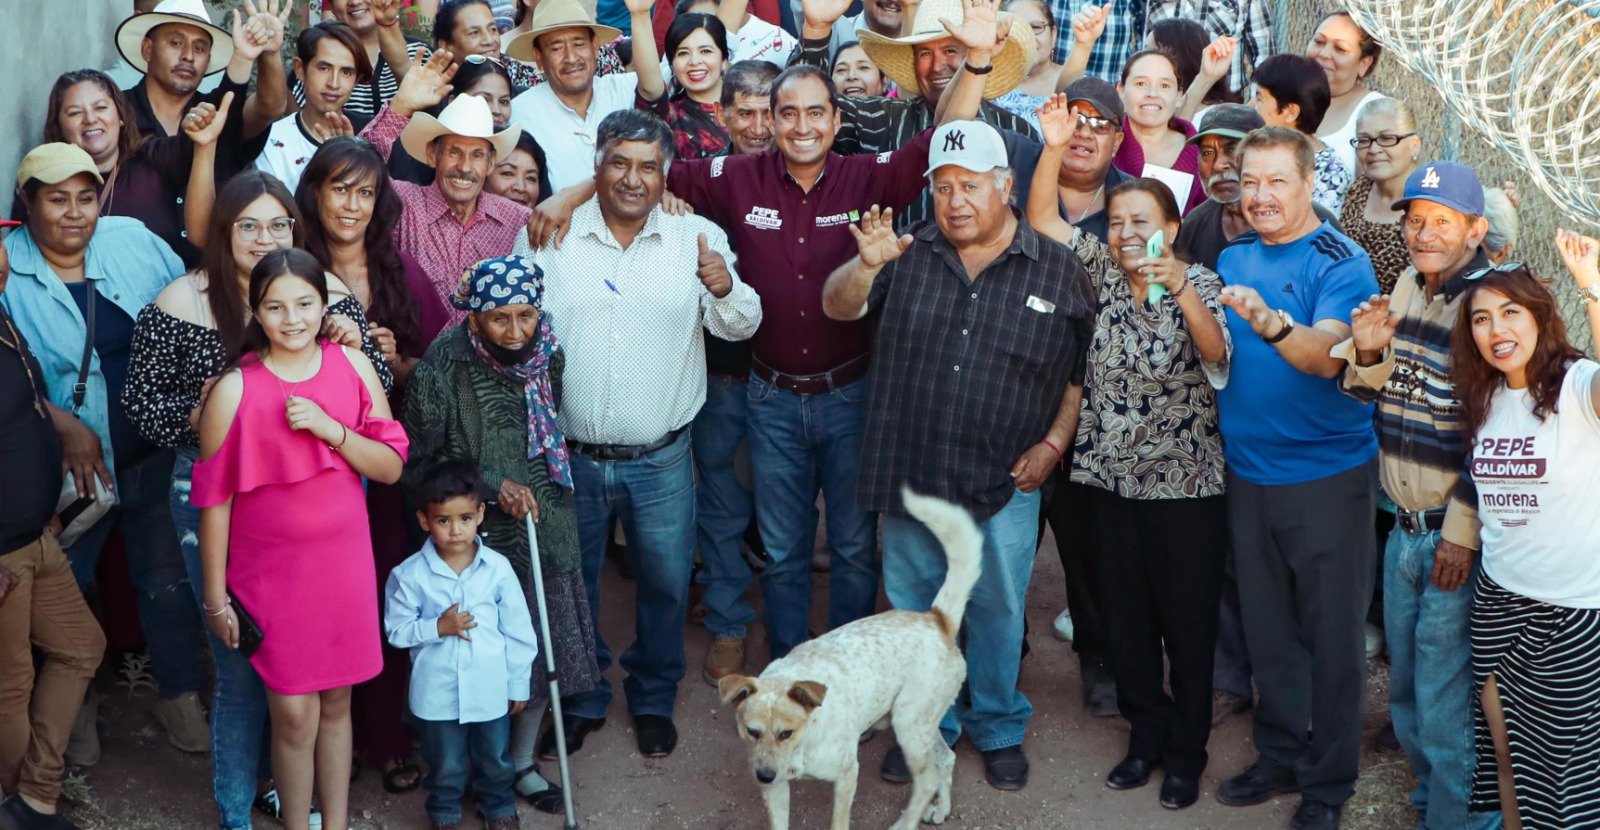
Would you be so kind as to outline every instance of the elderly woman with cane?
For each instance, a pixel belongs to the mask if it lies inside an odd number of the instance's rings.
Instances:
[[[465,459],[477,465],[483,482],[480,496],[490,504],[480,529],[485,542],[510,560],[532,609],[538,604],[525,516],[534,520],[548,626],[541,623],[563,695],[592,689],[599,678],[592,625],[582,575],[568,454],[557,416],[565,357],[542,310],[543,276],[539,268],[520,256],[483,260],[466,272],[452,302],[468,318],[438,337],[411,373],[403,422],[413,446],[402,480],[409,486],[422,471],[445,459]],[[550,680],[545,659],[535,661],[530,705],[514,719],[511,749],[517,772],[516,789],[542,812],[562,812],[562,790],[541,777],[533,758],[539,722],[548,702],[539,698]]]

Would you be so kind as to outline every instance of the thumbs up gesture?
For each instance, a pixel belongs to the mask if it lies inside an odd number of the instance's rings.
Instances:
[[[698,277],[708,292],[718,299],[726,297],[732,290],[732,276],[722,255],[710,249],[706,236],[703,232],[698,238],[699,253],[698,258]]]

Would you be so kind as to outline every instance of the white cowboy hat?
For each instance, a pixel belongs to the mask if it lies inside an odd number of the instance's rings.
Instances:
[[[148,73],[148,65],[142,56],[142,43],[151,31],[161,25],[174,23],[192,26],[205,30],[213,39],[206,76],[224,71],[233,56],[233,42],[231,33],[212,23],[203,0],[163,0],[152,12],[132,15],[119,26],[115,37],[118,50],[127,62],[142,73]]]
[[[503,55],[521,61],[530,63],[535,61],[535,40],[540,35],[565,28],[588,28],[592,30],[597,46],[608,44],[622,36],[620,29],[596,23],[593,13],[577,0],[541,0],[534,9],[530,30],[512,39],[502,50]]]
[[[939,21],[941,17],[958,24],[964,19],[964,3],[960,0],[924,0],[917,9],[910,34],[897,38],[890,38],[865,29],[858,32],[860,44],[874,64],[903,90],[915,92],[920,89],[915,69],[914,46],[951,37]],[[1033,60],[1036,48],[1030,27],[1010,13],[1001,12],[996,19],[1011,21],[1005,45],[992,60],[993,70],[985,76],[983,98],[992,99],[1012,90],[1024,77]]]
[[[494,132],[493,117],[487,103],[476,95],[458,94],[437,118],[425,112],[415,112],[401,134],[400,143],[413,158],[426,163],[428,146],[440,136],[453,135],[484,139],[492,144],[496,159],[504,159],[514,150],[522,130],[519,125],[513,123],[499,133]]]

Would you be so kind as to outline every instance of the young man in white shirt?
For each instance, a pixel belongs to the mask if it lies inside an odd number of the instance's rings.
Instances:
[[[359,36],[346,23],[326,21],[302,30],[297,39],[297,56],[293,61],[293,71],[305,94],[305,103],[299,111],[274,122],[268,134],[266,146],[256,161],[257,169],[275,176],[291,191],[295,190],[305,167],[323,141],[337,135],[352,135],[371,121],[371,116],[344,110],[354,89],[369,79],[372,69]]]

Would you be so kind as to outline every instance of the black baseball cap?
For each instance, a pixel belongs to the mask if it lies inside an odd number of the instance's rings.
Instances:
[[[1065,91],[1069,104],[1082,101],[1092,104],[1099,112],[1101,117],[1114,121],[1120,131],[1125,115],[1124,106],[1121,97],[1114,86],[1102,79],[1086,74],[1068,86]]]
[[[1197,144],[1205,135],[1216,135],[1240,140],[1251,131],[1265,126],[1264,120],[1254,108],[1241,104],[1224,103],[1213,106],[1207,110],[1200,122],[1198,132],[1192,137],[1186,140],[1186,144]]]

